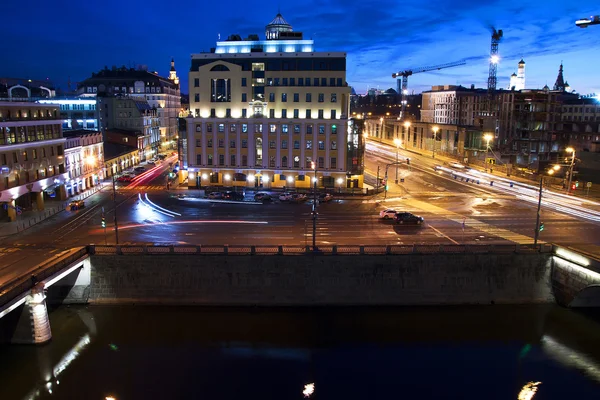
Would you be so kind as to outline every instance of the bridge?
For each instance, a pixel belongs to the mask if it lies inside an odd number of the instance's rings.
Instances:
[[[108,246],[93,245],[68,250],[38,265],[32,275],[17,277],[0,287],[0,339],[7,342],[39,344],[50,340],[52,336],[46,305],[65,304],[190,304],[220,306],[311,306],[497,304],[556,303],[569,307],[600,307],[600,259],[555,245],[545,244],[537,247],[526,245],[401,245],[379,246],[338,246],[320,247],[318,252],[303,246],[152,246],[138,245]]]

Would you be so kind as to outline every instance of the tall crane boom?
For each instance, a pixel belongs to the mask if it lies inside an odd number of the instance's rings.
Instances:
[[[492,34],[490,56],[489,72],[488,81],[488,91],[491,95],[496,89],[497,85],[497,65],[499,60],[498,53],[498,46],[503,36],[503,31],[492,28]]]
[[[397,72],[392,74],[392,77],[398,79],[398,88],[401,92],[402,99],[401,112],[399,118],[401,120],[405,118],[405,112],[407,101],[406,102],[407,88],[407,83],[408,77],[414,74],[419,73],[428,72],[467,64],[465,61],[458,61],[434,66],[429,66],[423,67],[407,70]]]

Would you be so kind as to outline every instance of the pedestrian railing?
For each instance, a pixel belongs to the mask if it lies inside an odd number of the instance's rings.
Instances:
[[[204,246],[178,245],[159,245],[155,246],[147,245],[88,245],[88,253],[96,255],[166,255],[180,254],[219,255],[364,255],[441,254],[465,254],[534,253],[538,252],[545,253],[550,253],[554,250],[551,244],[531,245],[510,244],[490,245],[472,245],[468,244],[462,245],[417,244],[411,245],[334,245],[312,248],[312,246],[293,246],[237,245],[233,246],[225,245],[208,245]]]

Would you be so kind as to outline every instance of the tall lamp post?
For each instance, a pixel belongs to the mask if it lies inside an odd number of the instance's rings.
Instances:
[[[569,170],[569,179],[567,187],[567,194],[569,194],[571,190],[572,179],[573,171],[575,156],[576,153],[574,148],[573,147],[569,147],[565,150],[569,153],[572,153],[572,155]]]
[[[537,243],[539,235],[539,232],[543,229],[543,225],[544,224],[540,225],[540,215],[542,195],[544,175],[543,172],[540,176],[539,195],[538,199],[538,203],[536,219],[536,224],[534,234],[534,247],[537,247]],[[553,168],[547,171],[547,174],[551,176],[556,171],[561,167],[556,164]]]
[[[381,124],[380,133],[380,142],[381,144],[383,137],[384,125],[383,123],[384,119],[382,116],[380,119],[380,126]]]
[[[436,159],[435,158],[435,154],[437,137],[437,132],[439,131],[439,127],[438,126],[435,126],[432,128],[433,132],[433,147],[432,158]]]
[[[395,180],[395,184],[398,184],[398,167],[399,158],[398,160],[399,154],[399,149],[402,143],[402,142],[400,139],[396,138],[394,139],[394,143],[396,146],[396,169]]]
[[[486,133],[483,137],[483,138],[486,142],[485,164],[485,172],[489,171],[488,170],[487,163],[488,165],[488,153],[490,146],[490,141],[493,140],[493,135],[488,133]]]
[[[313,194],[312,217],[313,228],[312,241],[312,248],[313,252],[317,251],[316,242],[316,230],[317,208],[317,175],[316,164],[313,160],[310,165],[314,171],[313,186]]]
[[[409,139],[410,131],[411,122],[409,121],[405,121],[404,124],[405,129],[406,127],[406,131],[407,135],[406,138],[402,138],[406,141],[410,140]],[[405,147],[406,149],[406,146]]]

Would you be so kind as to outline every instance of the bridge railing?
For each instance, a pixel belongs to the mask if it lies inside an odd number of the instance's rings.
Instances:
[[[72,250],[66,254],[61,254],[57,256],[51,257],[47,260],[39,264],[31,271],[26,275],[13,279],[4,283],[0,287],[0,307],[2,307],[21,294],[32,289],[37,283],[42,281],[81,258],[87,256],[89,251],[86,247],[79,247]]]
[[[537,252],[550,253],[554,250],[551,244],[542,244],[535,247],[531,245],[508,244],[504,245],[474,245],[468,244],[462,245],[417,244],[413,245],[339,245],[319,246],[317,250],[313,250],[311,246],[253,245],[172,245],[92,245],[88,246],[88,253],[98,255],[165,255],[182,254],[221,255],[366,255],[391,255],[414,254],[465,254],[532,253]]]

